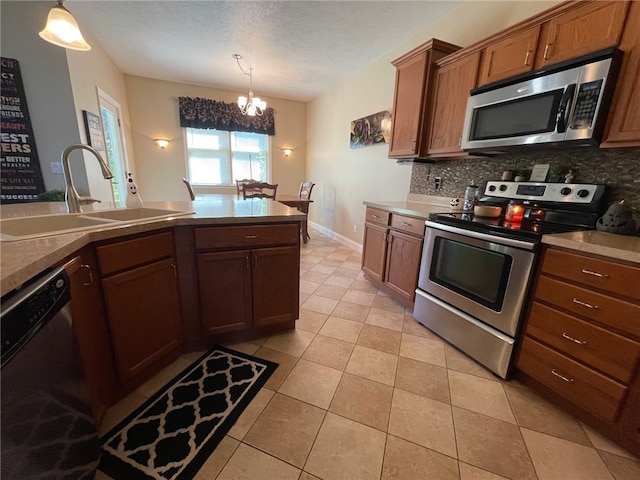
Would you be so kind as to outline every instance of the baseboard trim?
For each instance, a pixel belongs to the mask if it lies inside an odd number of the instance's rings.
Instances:
[[[358,253],[362,253],[362,245],[329,229],[309,220],[308,224],[313,228],[317,230],[321,233],[352,249]]]

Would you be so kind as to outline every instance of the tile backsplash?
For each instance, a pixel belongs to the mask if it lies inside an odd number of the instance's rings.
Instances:
[[[552,172],[556,167],[572,168],[575,176],[574,183],[592,183],[608,185],[607,203],[624,199],[626,203],[640,210],[640,150],[610,150],[590,148],[547,152],[523,152],[507,154],[489,158],[470,158],[446,160],[433,164],[413,164],[411,178],[410,193],[414,194],[443,196],[453,198],[462,198],[466,186],[472,182],[484,188],[485,183],[490,180],[500,180],[503,170],[524,171],[527,180],[534,164],[549,164]],[[434,177],[442,177],[442,183],[439,189],[434,188]]]

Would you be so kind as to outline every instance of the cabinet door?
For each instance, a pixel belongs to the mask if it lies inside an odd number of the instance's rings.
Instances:
[[[386,264],[386,283],[388,287],[407,300],[412,301],[415,299],[415,291],[417,284],[418,273],[420,265],[423,240],[422,239],[391,230],[389,235],[389,239]]]
[[[204,334],[210,335],[220,333],[247,329],[251,324],[252,301],[251,292],[251,254],[249,250],[213,253],[202,253],[197,255],[197,263],[200,292],[200,308]]]
[[[461,146],[461,141],[467,102],[471,89],[475,86],[479,65],[480,51],[457,60],[440,68],[436,71],[434,98],[431,114],[431,132],[428,152],[430,156],[452,156],[463,153]]]
[[[298,318],[299,294],[299,252],[297,247],[279,247],[275,248],[256,249],[252,251],[253,325],[259,327],[263,327],[285,322],[293,322]]]
[[[407,156],[416,155],[419,148],[419,134],[423,120],[423,104],[425,92],[425,79],[427,68],[428,52],[424,52],[396,66],[396,76],[392,131],[389,157]]]
[[[480,76],[478,81],[478,85],[482,85],[523,73],[531,71],[534,65],[535,53],[538,41],[540,29],[539,25],[512,35],[494,44],[487,47],[484,51]]]
[[[608,123],[602,147],[635,147],[640,146],[640,2],[632,2],[619,48],[625,52],[622,66],[612,105],[608,117]]]
[[[625,1],[590,1],[560,16],[549,21],[541,66],[545,66],[566,60],[609,47],[615,46],[619,43],[629,4]]]
[[[364,234],[362,258],[362,270],[373,279],[380,281],[384,281],[384,274],[387,246],[387,238],[388,228],[368,223],[365,223],[364,230]]]
[[[117,384],[115,368],[109,341],[109,331],[104,311],[95,258],[88,249],[64,265],[70,277],[73,326],[94,418],[98,427],[112,402]]]
[[[137,268],[103,279],[102,283],[118,375],[121,383],[131,379],[177,348],[181,342],[179,301],[175,266],[173,258],[161,261]]]

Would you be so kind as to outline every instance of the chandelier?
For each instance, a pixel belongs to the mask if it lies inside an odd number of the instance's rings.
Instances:
[[[239,96],[237,102],[241,112],[243,115],[254,116],[262,116],[267,106],[266,102],[262,100],[258,97],[254,97],[252,87],[252,68],[249,68],[248,74],[240,62],[243,57],[239,54],[233,54],[232,57],[235,58],[242,73],[250,77],[250,88],[248,96]]]
[[[83,51],[87,51],[91,49],[90,45],[85,41],[74,18],[71,14],[63,5],[63,0],[58,0],[56,5],[50,9],[45,28],[39,34],[40,37],[49,42],[58,46],[69,49]]]

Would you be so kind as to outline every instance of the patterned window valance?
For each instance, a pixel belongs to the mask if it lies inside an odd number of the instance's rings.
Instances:
[[[202,98],[178,97],[179,104],[180,126],[184,127],[246,132],[275,135],[274,112],[273,108],[267,108],[263,115],[254,117],[242,115],[237,104],[233,103],[228,103]]]

